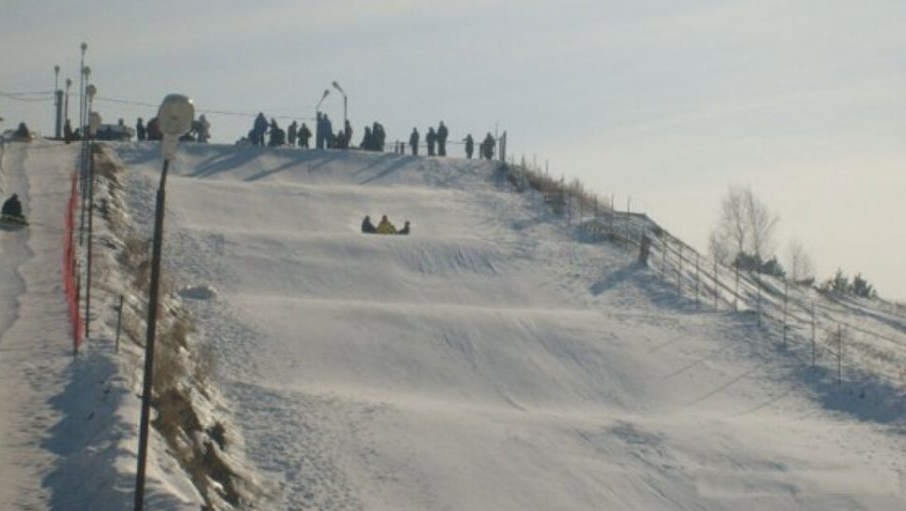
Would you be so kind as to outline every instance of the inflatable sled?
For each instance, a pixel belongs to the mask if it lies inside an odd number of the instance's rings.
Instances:
[[[23,228],[28,226],[29,224],[26,218],[17,216],[9,215],[0,215],[0,228],[6,230],[10,230]]]

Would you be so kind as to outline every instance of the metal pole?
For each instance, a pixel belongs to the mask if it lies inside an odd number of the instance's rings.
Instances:
[[[715,256],[714,261],[714,310],[716,310],[720,307],[720,303],[717,301],[720,297],[720,282],[718,282],[717,267],[717,259]]]
[[[84,243],[86,204],[88,173],[88,156],[89,148],[88,144],[90,133],[88,118],[91,105],[90,101],[91,91],[90,87],[87,83],[90,75],[90,68],[86,67],[83,70],[86,92],[83,101],[85,108],[81,125],[82,147],[81,183],[80,218],[80,246]]]
[[[843,342],[843,338],[842,325],[838,324],[837,334],[838,346],[838,384],[842,384],[842,358]]]
[[[117,309],[118,313],[117,318],[117,322],[115,342],[115,352],[118,353],[119,351],[120,337],[122,320],[122,316],[124,300],[124,296],[120,295],[119,299],[119,303]]]
[[[811,313],[812,319],[811,325],[812,343],[812,366],[814,366],[816,362],[816,324],[815,305],[812,301]]]
[[[143,506],[149,425],[150,410],[153,388],[154,351],[156,327],[163,230],[165,198],[165,187],[169,161],[165,159],[163,163],[163,170],[157,195],[151,269],[151,277],[149,295],[144,375],[139,438],[139,445],[135,500],[135,511],[142,511]]]
[[[62,101],[62,93],[59,88],[59,76],[60,68],[59,64],[54,66],[55,78],[54,94],[55,102],[55,136],[57,139],[61,139],[62,126],[61,113]]]
[[[786,347],[787,340],[788,318],[788,281],[784,277],[784,305],[783,336],[783,343]]]
[[[85,72],[85,66],[84,61],[87,48],[87,43],[83,42],[80,47],[81,49],[81,56],[79,74],[80,79],[79,100],[79,126],[80,134],[84,129],[85,114],[84,111],[85,107],[84,103],[85,99],[85,87],[86,83]]]
[[[700,285],[700,256],[696,251],[696,274],[695,291],[695,295],[696,305],[700,305],[699,291]]]
[[[68,110],[70,90],[72,84],[72,80],[68,77],[65,82],[66,86],[65,96],[64,101],[64,122],[69,119],[68,116]]]

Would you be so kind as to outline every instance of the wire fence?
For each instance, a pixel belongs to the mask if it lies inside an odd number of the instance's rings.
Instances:
[[[643,213],[615,210],[613,199],[603,201],[559,180],[546,179],[556,185],[547,188],[528,182],[539,179],[539,173],[520,165],[508,167],[508,178],[518,189],[533,188],[541,191],[554,212],[572,221],[577,219],[581,238],[592,243],[612,242],[634,254],[674,289],[678,298],[693,301],[698,306],[717,311],[729,311],[751,315],[768,335],[813,366],[821,366],[836,373],[838,381],[862,382],[879,379],[900,388],[906,387],[906,320],[902,305],[878,302],[868,306],[852,298],[825,292],[781,278],[741,270],[704,255],[671,234]]]

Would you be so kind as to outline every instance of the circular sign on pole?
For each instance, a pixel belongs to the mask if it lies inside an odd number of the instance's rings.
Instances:
[[[158,111],[158,125],[163,135],[162,151],[165,160],[169,160],[175,157],[179,139],[191,130],[194,119],[194,107],[192,101],[186,96],[178,94],[170,94],[165,97]]]
[[[159,109],[158,116],[159,127],[163,135],[169,135],[178,138],[188,133],[191,129],[194,118],[194,107],[192,102],[188,97],[178,94],[171,94],[165,97]]]

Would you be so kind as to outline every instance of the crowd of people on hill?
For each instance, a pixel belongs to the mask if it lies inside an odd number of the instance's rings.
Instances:
[[[255,116],[250,131],[236,144],[266,147],[288,147],[306,149],[349,149],[354,148],[369,151],[383,152],[387,146],[386,133],[382,124],[376,121],[364,127],[361,142],[355,147],[352,142],[353,130],[350,120],[345,120],[343,128],[334,132],[332,121],[326,113],[318,112],[313,132],[305,122],[299,123],[294,119],[285,130],[280,126],[275,118],[268,119],[262,111]],[[393,144],[393,151],[398,154],[419,155],[420,147],[425,147],[427,156],[446,157],[448,153],[449,128],[441,120],[437,127],[428,127],[423,140],[417,127],[413,128],[407,141],[398,141]],[[146,121],[139,117],[134,127],[124,130],[128,133],[127,140],[134,133],[138,141],[149,141],[162,140],[163,135],[156,117]],[[192,124],[190,131],[179,140],[206,143],[210,138],[210,123],[202,113]],[[497,141],[489,131],[478,146],[478,158],[493,159]],[[82,139],[79,128],[73,129],[70,119],[66,119],[63,128],[64,140],[68,142]],[[461,140],[466,158],[471,159],[475,154],[475,140],[470,133]],[[118,126],[126,128],[121,119]]]

